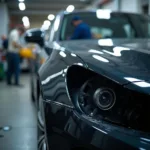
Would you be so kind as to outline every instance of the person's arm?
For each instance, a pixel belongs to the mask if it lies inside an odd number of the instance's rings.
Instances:
[[[81,33],[81,29],[77,27],[74,32],[71,38],[72,39],[79,39]]]
[[[12,43],[15,48],[17,48],[21,49],[23,47],[15,41],[12,42],[14,43]]]

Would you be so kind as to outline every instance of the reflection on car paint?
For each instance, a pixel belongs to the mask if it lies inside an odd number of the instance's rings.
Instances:
[[[146,82],[146,81],[134,78],[126,77],[125,78],[125,79],[131,82],[133,83],[131,84],[134,84],[140,87],[145,88],[150,87],[150,83]]]
[[[109,10],[105,9],[106,10],[99,9],[96,11],[96,15],[98,19],[110,19],[111,17],[111,12],[113,11]]]
[[[93,49],[91,49],[87,52],[98,54],[105,54],[103,52]]]
[[[113,43],[112,39],[100,39],[99,41],[98,39],[98,44],[101,46],[113,46]]]
[[[114,47],[113,50],[113,52],[107,51],[108,50],[103,50],[103,52],[105,52],[109,54],[114,56],[119,57],[121,56],[121,52],[124,51],[129,51],[131,49],[124,47]]]
[[[47,84],[49,81],[50,83],[50,80],[59,76],[62,75],[63,71],[63,70],[59,72],[47,77],[46,79],[41,82],[43,86],[44,85]]]
[[[62,57],[66,57],[67,56],[65,52],[61,51],[59,53]]]
[[[92,55],[92,57],[102,62],[108,63],[109,61],[109,60],[102,57],[98,55]]]
[[[76,57],[77,55],[73,53],[71,53],[71,56]]]

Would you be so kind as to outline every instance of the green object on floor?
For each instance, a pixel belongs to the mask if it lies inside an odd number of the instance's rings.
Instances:
[[[4,79],[5,77],[4,64],[2,63],[0,63],[0,80]]]

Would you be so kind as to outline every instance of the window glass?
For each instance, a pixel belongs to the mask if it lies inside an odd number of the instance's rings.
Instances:
[[[90,13],[78,13],[74,14],[66,15],[64,19],[62,28],[61,33],[61,40],[66,40],[70,38],[68,37],[71,37],[74,31],[74,28],[71,23],[72,18],[76,15],[81,17],[83,21],[83,22],[87,23],[90,27],[93,38],[97,39],[102,38],[134,38],[136,35],[135,29],[133,27],[131,23],[125,15],[121,15],[116,13],[111,13],[110,18],[101,18],[101,19],[96,16],[96,13],[92,12]]]
[[[148,16],[137,16],[137,20],[138,22],[137,23],[141,26],[143,33],[146,37],[150,37],[150,17]]]

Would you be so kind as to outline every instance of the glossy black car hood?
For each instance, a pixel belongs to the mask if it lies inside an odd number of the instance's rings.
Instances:
[[[150,40],[146,39],[145,40],[141,39],[133,40],[127,40],[113,39],[115,40],[107,39],[103,39],[99,40],[73,41],[62,42],[59,44],[67,50],[71,51],[76,54],[87,64],[90,69],[96,72],[104,75],[122,84],[125,84],[129,82],[146,81],[150,81]]]

